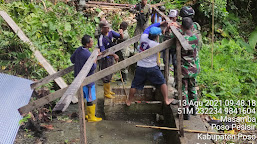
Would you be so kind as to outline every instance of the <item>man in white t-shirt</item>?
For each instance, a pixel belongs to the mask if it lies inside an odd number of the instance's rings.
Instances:
[[[157,65],[157,53],[153,55],[152,55],[137,62],[137,66],[134,78],[132,82],[131,88],[129,93],[129,97],[126,103],[129,107],[134,97],[136,90],[142,90],[147,79],[149,81],[156,86],[160,86],[161,87],[161,91],[164,98],[164,101],[166,105],[173,104],[175,104],[174,105],[178,103],[178,101],[174,99],[168,99],[168,92],[167,85],[166,85],[164,77],[159,68]],[[159,34],[160,36],[161,30],[160,25],[162,25],[166,24],[165,20],[164,22],[158,23],[153,24],[146,28],[143,33],[140,40],[140,48],[137,50],[140,52],[156,46],[160,44],[155,40],[159,39]]]

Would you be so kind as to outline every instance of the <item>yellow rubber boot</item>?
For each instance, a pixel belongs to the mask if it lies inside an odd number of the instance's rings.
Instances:
[[[88,114],[88,119],[87,117],[88,122],[98,122],[102,120],[102,118],[99,118],[95,116],[95,104],[91,105],[93,106],[88,106],[86,107]]]
[[[110,92],[109,93],[114,96],[115,94],[115,93],[111,91],[110,83],[108,83],[108,87]]]
[[[106,98],[110,98],[111,99],[116,98],[110,94],[110,83],[104,83],[103,88],[104,86],[104,95]]]

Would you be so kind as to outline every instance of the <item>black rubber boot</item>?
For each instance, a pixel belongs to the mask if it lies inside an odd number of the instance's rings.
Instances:
[[[190,110],[193,109],[193,111],[192,115],[196,116],[197,114],[196,115],[197,110],[195,106],[190,106]]]
[[[190,119],[189,108],[187,106],[185,109],[185,113],[183,115],[184,120],[189,120]]]
[[[121,72],[123,80],[125,83],[127,80],[127,74],[123,72]]]

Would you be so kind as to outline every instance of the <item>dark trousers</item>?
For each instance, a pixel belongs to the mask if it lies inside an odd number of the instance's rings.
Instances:
[[[104,58],[100,60],[101,65],[100,68],[102,70],[113,65],[114,64],[114,60],[113,56],[107,56],[110,58]],[[103,83],[109,83],[111,81],[112,77],[113,74],[111,74],[107,76],[102,78]]]

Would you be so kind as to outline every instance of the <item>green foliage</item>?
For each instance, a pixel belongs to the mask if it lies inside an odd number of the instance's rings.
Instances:
[[[254,49],[256,45],[257,41],[257,26],[254,31],[250,34],[249,41],[250,46]]]
[[[173,1],[167,0],[163,0],[164,4],[164,5],[166,8],[166,10],[175,9],[179,9],[179,10],[183,7],[185,3],[189,1],[190,0],[179,0]]]
[[[28,119],[32,118],[31,117],[30,113],[29,115],[28,113],[26,116],[22,118],[19,122],[19,126],[20,125],[23,123],[28,122]]]
[[[220,20],[224,20],[224,19],[228,14],[227,10],[226,9],[227,4],[227,0],[215,0],[214,10],[214,14],[215,20],[220,21]],[[198,2],[200,5],[200,11],[207,17],[211,19],[212,13],[212,4],[211,2],[213,1],[199,0]]]
[[[81,45],[80,39],[84,34],[88,34],[93,37],[95,26],[94,22],[90,22],[90,19],[85,18],[82,13],[76,12],[75,7],[71,7],[61,2],[54,5],[50,2],[46,0],[46,4],[47,12],[41,3],[36,4],[32,3],[16,2],[1,5],[0,8],[6,10],[7,12],[24,32],[33,43],[40,51],[43,55],[51,64],[57,71],[66,68],[71,65],[69,58],[76,48]],[[67,82],[71,82],[73,78],[71,74],[65,76]],[[29,72],[41,73],[39,69],[34,70]],[[6,48],[1,46],[1,50]],[[6,43],[9,41],[7,40],[2,43]],[[22,58],[16,60],[18,61],[22,59]],[[28,58],[30,57],[24,56]]]
[[[119,28],[121,23],[122,23],[122,18],[118,13],[116,14],[115,14],[111,17],[112,21],[111,20],[113,30],[118,31]]]
[[[0,60],[1,69],[3,72],[8,73],[14,75],[21,75],[26,78],[33,79],[38,79],[48,75],[47,74],[45,70],[41,68],[37,61],[34,57],[31,50],[30,51],[29,45],[22,42],[14,33],[9,31],[8,29],[4,30],[5,29],[7,25],[7,24],[3,22],[3,19],[0,19],[0,24],[4,29],[0,29],[0,40],[1,38],[0,45],[0,56],[1,62]]]
[[[257,100],[256,96],[257,94],[257,64],[254,60],[253,54],[247,52],[247,47],[241,46],[241,42],[236,41],[232,40],[223,39],[222,41],[215,43],[214,51],[213,64],[214,69],[211,69],[211,49],[210,45],[204,45],[200,52],[201,70],[198,81],[201,93],[201,100],[204,101],[207,99],[220,100],[224,101],[227,100],[231,100],[235,101],[240,100]],[[242,108],[242,106],[238,105],[234,105],[233,108]]]

